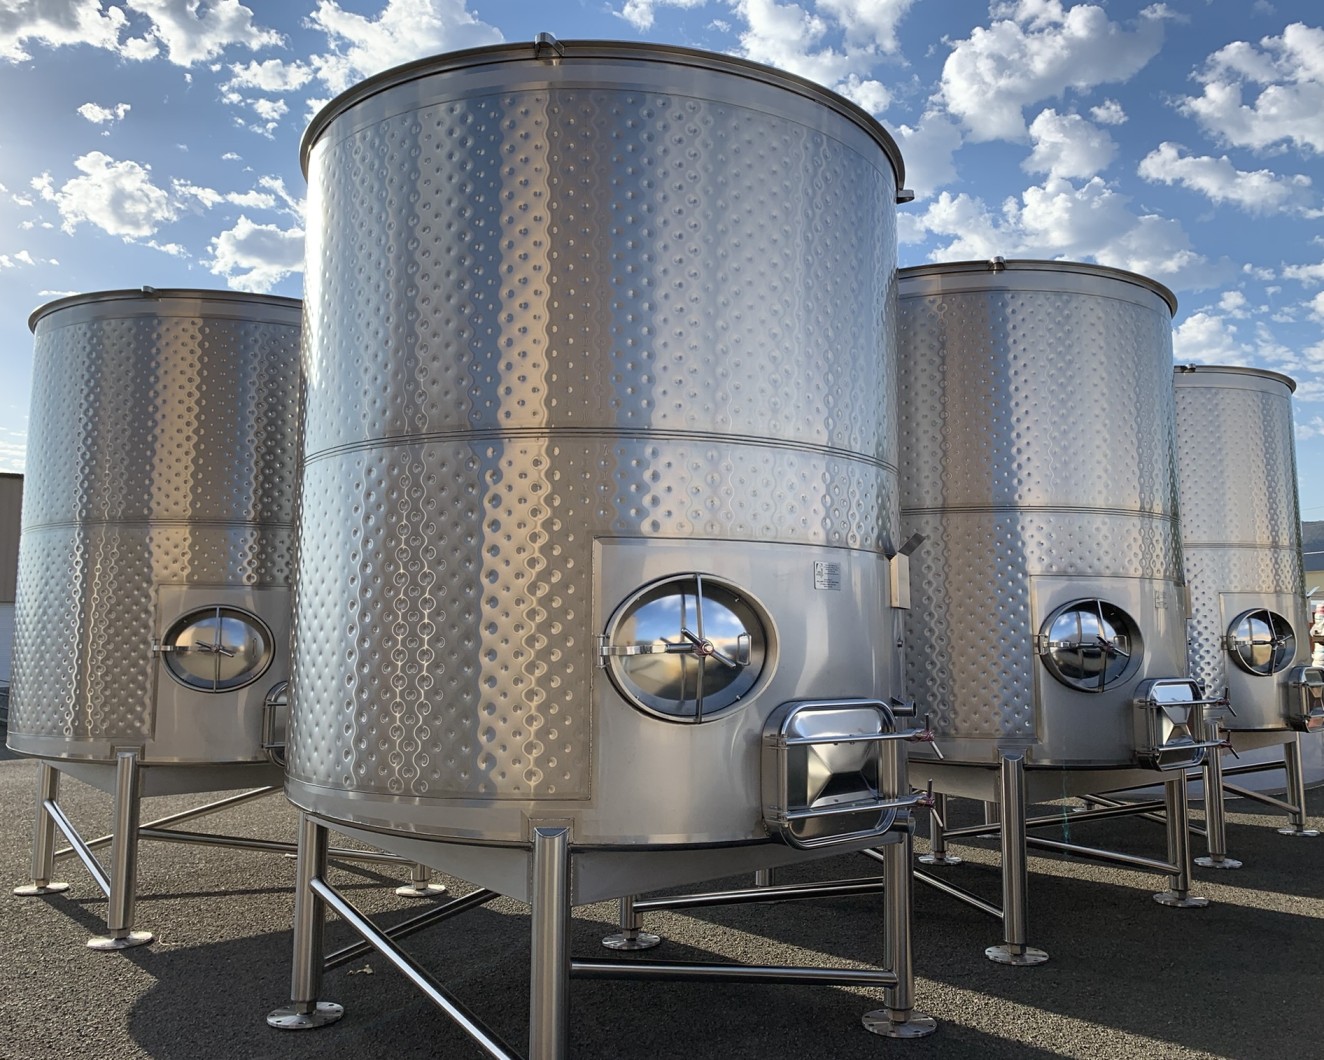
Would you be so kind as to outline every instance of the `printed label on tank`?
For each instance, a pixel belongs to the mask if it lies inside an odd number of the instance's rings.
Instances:
[[[814,584],[816,590],[829,590],[838,591],[842,588],[841,577],[841,566],[839,562],[821,561],[814,561]]]

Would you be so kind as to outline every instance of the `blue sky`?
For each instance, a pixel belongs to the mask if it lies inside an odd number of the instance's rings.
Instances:
[[[900,265],[1004,256],[1090,261],[1140,272],[1171,287],[1180,301],[1173,342],[1177,361],[1266,367],[1295,377],[1302,517],[1324,520],[1324,6],[1316,0],[798,0],[251,0],[0,0],[0,414],[0,470],[23,470],[32,345],[26,322],[31,309],[64,294],[137,286],[231,288],[300,297],[305,187],[297,157],[307,119],[327,100],[368,75],[423,55],[551,33],[559,37],[640,40],[730,53],[797,72],[848,96],[876,115],[899,142],[916,202],[900,208]]]

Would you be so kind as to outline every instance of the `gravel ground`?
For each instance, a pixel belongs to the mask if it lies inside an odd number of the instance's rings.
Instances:
[[[1162,877],[1055,856],[1031,855],[1029,941],[1052,955],[1042,967],[1011,968],[987,962],[982,951],[1001,937],[994,920],[924,887],[917,887],[914,915],[916,1004],[940,1024],[932,1038],[904,1042],[878,1038],[861,1029],[860,1016],[882,1000],[878,990],[823,987],[634,983],[572,980],[571,1054],[582,1059],[900,1058],[958,1060],[1271,1058],[1323,1056],[1324,1022],[1317,1009],[1324,938],[1324,840],[1279,837],[1281,819],[1239,799],[1229,803],[1229,852],[1246,863],[1240,871],[1196,870],[1196,893],[1210,898],[1206,909],[1175,910],[1151,901]],[[106,901],[77,861],[62,862],[57,876],[71,883],[69,892],[40,899],[3,895],[4,960],[0,965],[0,1057],[59,1057],[299,1060],[308,1057],[481,1057],[482,1052],[375,954],[327,974],[322,995],[346,1005],[345,1019],[322,1030],[292,1035],[268,1029],[264,1015],[289,997],[293,861],[278,854],[144,842],[140,856],[137,925],[157,935],[152,945],[113,955],[87,950],[85,940],[103,930]],[[649,914],[647,928],[664,936],[658,959],[867,966],[880,959],[882,916],[879,896]],[[409,939],[409,952],[508,1042],[527,1040],[528,921],[525,906],[503,899]],[[0,752],[0,858],[14,885],[26,881],[36,766]],[[392,893],[403,873],[340,865],[331,877],[357,904],[388,921],[419,911],[420,903]],[[226,810],[206,826],[227,834],[290,839],[295,814],[278,795]],[[1077,824],[1073,838],[1156,858],[1164,854],[1163,829],[1143,820]],[[995,900],[1000,886],[995,857],[986,844],[959,847],[967,863],[940,870],[948,879]],[[61,802],[86,837],[105,830],[109,797],[66,777]],[[615,902],[576,909],[571,952],[578,956],[607,956],[597,941],[614,928]],[[874,875],[874,864],[847,854],[783,872],[782,881]],[[184,808],[206,796],[145,799],[145,819]],[[1313,825],[1324,815],[1324,789],[1308,799]],[[347,928],[333,922],[328,944],[350,940]],[[468,884],[439,876],[460,894]]]

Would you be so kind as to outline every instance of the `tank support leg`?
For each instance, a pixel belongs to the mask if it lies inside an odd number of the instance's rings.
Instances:
[[[929,815],[930,823],[930,852],[917,858],[920,863],[928,865],[953,865],[962,863],[962,858],[947,851],[945,823],[947,809],[947,796],[942,793],[934,793]]]
[[[991,960],[997,963],[1025,966],[1040,964],[1048,959],[1048,953],[1026,944],[1028,913],[1028,864],[1026,834],[1027,802],[1023,751],[1003,751],[1000,755],[1000,784],[998,809],[1000,824],[1004,940],[1001,944],[987,948],[985,954]]]
[[[448,890],[444,884],[430,882],[430,871],[427,866],[418,863],[414,863],[410,866],[411,872],[410,882],[397,888],[395,894],[402,897],[421,898],[428,898],[446,894]]]
[[[1207,754],[1203,769],[1204,795],[1208,856],[1196,858],[1194,864],[1207,868],[1224,869],[1234,869],[1242,867],[1242,862],[1227,856],[1225,803],[1223,783],[1222,761],[1218,749],[1214,748]]]
[[[314,879],[321,880],[327,871],[328,831],[305,813],[299,815],[298,851],[296,868],[291,989],[291,1004],[268,1013],[267,1023],[274,1028],[285,1030],[303,1030],[324,1026],[341,1018],[344,1009],[339,1004],[316,1000],[321,988],[324,964],[325,902],[311,887]]]
[[[31,861],[31,884],[15,887],[13,893],[20,896],[31,896],[58,893],[68,890],[68,882],[53,881],[56,824],[47,807],[58,801],[59,771],[46,762],[39,762],[38,766]]]
[[[1319,835],[1319,830],[1306,828],[1304,770],[1299,733],[1295,733],[1289,741],[1284,744],[1284,766],[1286,777],[1286,788],[1285,799],[1294,806],[1295,810],[1289,813],[1289,825],[1278,830],[1280,834],[1297,837],[1314,837]]]
[[[1166,906],[1181,908],[1196,908],[1208,906],[1208,899],[1190,894],[1192,867],[1189,826],[1189,803],[1185,770],[1178,770],[1177,775],[1165,781],[1166,824],[1168,847],[1168,862],[1177,870],[1169,876],[1170,890],[1153,895],[1154,900]]]
[[[535,825],[533,829],[533,853],[531,903],[531,947],[529,1060],[566,1060],[568,1046],[568,987],[570,964],[568,946],[570,911],[569,876],[569,830],[563,826]]]
[[[140,812],[140,780],[137,750],[121,749],[116,752],[116,766],[107,914],[108,936],[89,939],[87,947],[101,951],[117,951],[138,946],[153,941],[151,932],[133,931],[136,902],[136,876]]]
[[[884,870],[884,952],[886,966],[897,978],[897,986],[884,989],[884,1008],[866,1013],[862,1018],[863,1026],[872,1033],[893,1038],[920,1038],[933,1034],[937,1023],[932,1017],[913,1011],[914,989],[913,966],[913,883],[912,868],[913,846],[913,819],[903,820],[899,814],[896,826],[901,834],[901,841],[888,844],[881,851]],[[883,789],[890,792],[906,792],[909,788],[907,767],[900,744],[892,744],[892,752],[883,757]]]
[[[763,868],[755,870],[754,876],[754,887],[770,887],[775,885],[776,879],[776,872],[775,868]]]
[[[658,935],[642,930],[642,916],[635,907],[635,895],[621,897],[619,904],[619,921],[621,930],[603,939],[602,946],[614,950],[634,951],[650,949],[658,945],[661,940]]]

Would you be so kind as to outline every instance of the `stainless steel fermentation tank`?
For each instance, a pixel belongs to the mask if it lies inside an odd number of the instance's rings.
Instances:
[[[994,259],[901,269],[899,323],[902,530],[925,539],[912,559],[912,607],[907,638],[907,679],[921,711],[927,711],[944,761],[911,761],[916,783],[931,777],[938,791],[1002,804],[1004,943],[989,950],[991,959],[1032,964],[1044,956],[1025,944],[1025,806],[1028,801],[1123,788],[1155,768],[1177,779],[1204,757],[1201,692],[1186,676],[1186,602],[1178,525],[1171,366],[1172,296],[1164,287],[1134,274],[1088,264]],[[1170,824],[1169,862],[1151,864],[1173,878],[1162,900],[1186,905],[1189,875],[1184,784],[1166,784]],[[936,819],[932,862],[950,862],[940,821]]]
[[[725,56],[646,45],[555,41],[446,54],[381,74],[336,99],[311,123],[302,148],[310,188],[305,310],[306,427],[287,794],[308,816],[304,919],[296,927],[295,1004],[273,1022],[316,1022],[315,904],[328,893],[317,863],[323,823],[533,905],[531,1050],[540,1058],[564,1051],[565,927],[570,905],[875,845],[894,852],[900,920],[908,921],[909,790],[895,709],[903,705],[893,586],[898,585],[894,375],[895,209],[903,165],[893,139],[859,108],[801,79]],[[908,955],[883,1022],[911,1034]],[[576,961],[576,974],[611,974]]]
[[[33,312],[34,370],[16,607],[16,629],[8,747],[40,760],[31,885],[19,893],[47,893],[65,887],[51,881],[57,823],[109,897],[108,937],[88,944],[115,949],[148,941],[150,934],[132,931],[139,797],[279,784],[283,773],[270,756],[281,735],[288,656],[298,429],[297,396],[300,302],[286,298],[215,291],[142,288],[71,296]],[[63,772],[114,795],[112,837],[85,843],[59,808],[57,786]],[[94,851],[110,841],[111,868],[99,865]]]
[[[1205,795],[1209,854],[1198,862],[1211,868],[1237,868],[1241,863],[1227,855],[1223,808],[1224,790],[1267,802],[1290,815],[1285,835],[1318,835],[1304,823],[1305,782],[1299,735],[1324,729],[1324,670],[1311,665],[1310,627],[1304,590],[1292,407],[1293,379],[1273,372],[1232,366],[1188,365],[1174,369],[1176,429],[1185,569],[1192,597],[1191,672],[1210,693],[1227,695],[1228,709],[1220,712],[1219,725],[1234,749],[1243,752],[1281,748],[1280,763],[1285,772],[1286,803],[1227,783],[1223,778],[1276,765],[1272,761],[1246,762],[1226,770],[1217,754],[1209,754],[1205,766]]]

